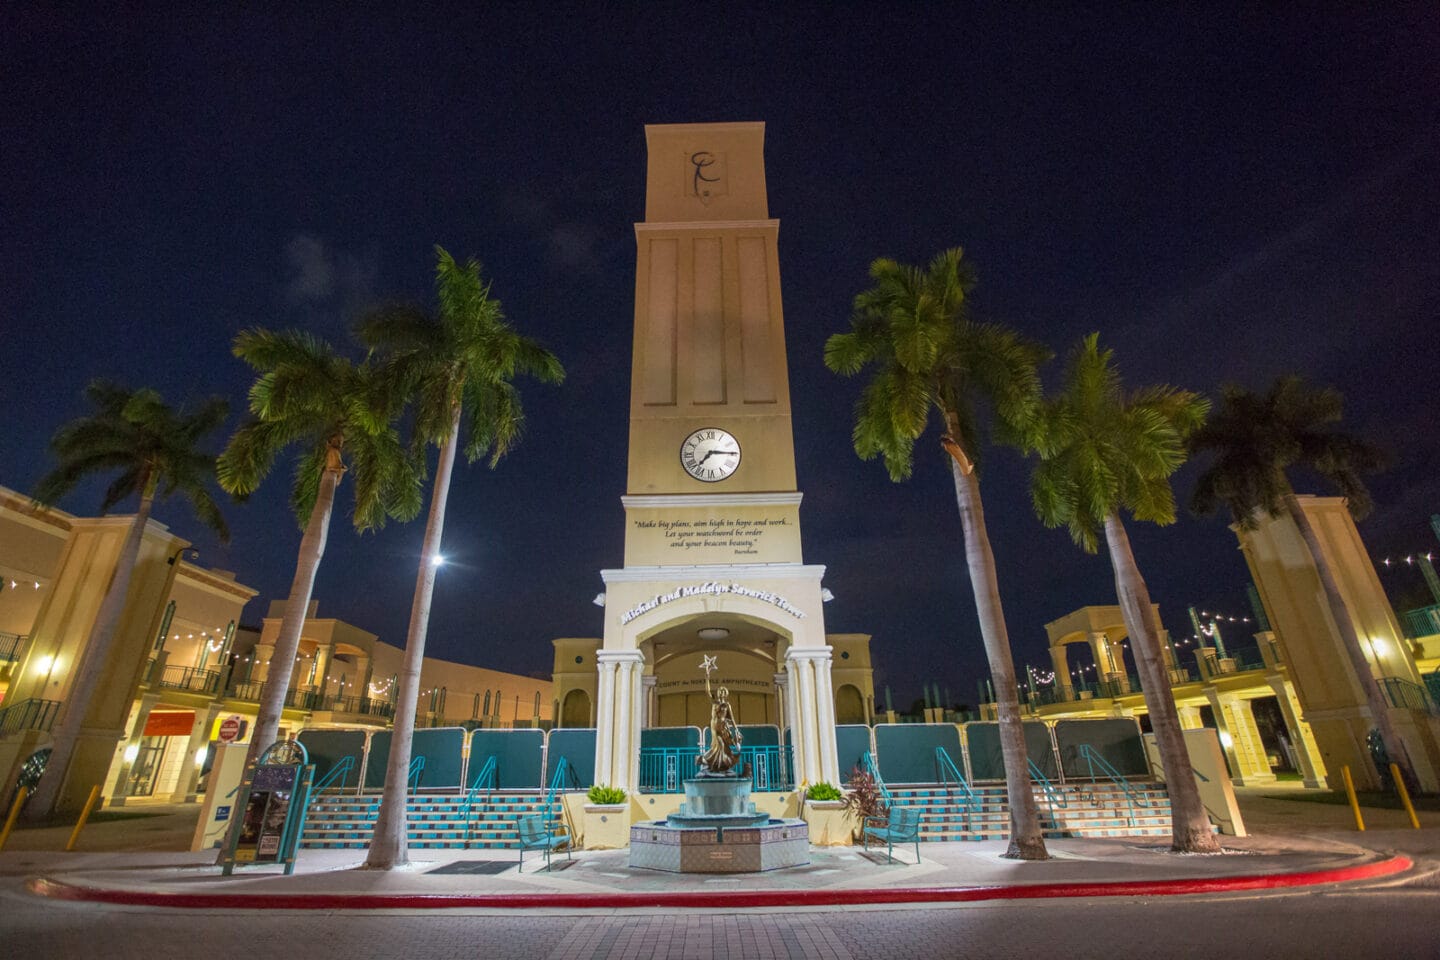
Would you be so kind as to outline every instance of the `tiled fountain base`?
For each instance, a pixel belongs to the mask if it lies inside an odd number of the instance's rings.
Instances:
[[[808,824],[798,819],[772,819],[767,825],[739,828],[680,828],[668,826],[664,821],[649,821],[631,825],[629,866],[685,873],[739,873],[760,872],[809,864]]]

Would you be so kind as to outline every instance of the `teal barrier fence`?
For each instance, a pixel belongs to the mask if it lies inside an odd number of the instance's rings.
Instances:
[[[312,795],[318,795],[322,789],[341,789],[359,786],[359,775],[366,751],[367,732],[363,730],[333,730],[312,729],[301,731],[296,738],[306,747],[307,753],[320,778],[312,789]],[[330,774],[348,759],[349,765],[337,780],[330,780]],[[385,757],[381,756],[379,760],[383,772]]]
[[[998,722],[981,721],[965,724],[965,735],[971,778],[974,782],[996,782],[1005,780],[1004,758],[1000,743]],[[1022,726],[1028,759],[1034,763],[1044,775],[1053,779],[1059,776],[1049,725],[1039,721],[1023,721]]]
[[[463,788],[462,776],[463,747],[465,731],[457,727],[450,728],[416,729],[412,739],[412,767],[408,775],[413,789],[442,790]],[[392,731],[378,731],[371,735],[368,759],[365,768],[363,783],[365,790],[380,790],[385,784],[392,735]],[[414,768],[413,759],[424,758],[424,766],[417,772]]]
[[[545,772],[543,768],[544,731],[527,728],[509,730],[485,728],[468,733],[470,768],[477,771],[487,756],[496,759],[495,790],[541,790],[545,783]]]
[[[738,726],[741,736],[742,746],[777,746],[781,744],[779,727],[772,725],[744,724]]]
[[[1063,775],[1067,778],[1087,775],[1088,766],[1080,754],[1080,746],[1087,745],[1122,775],[1127,777],[1148,778],[1151,772],[1138,725],[1132,718],[1111,718],[1107,719],[1066,720],[1057,721],[1054,728],[1055,740],[1059,751]]]
[[[860,767],[864,755],[873,751],[870,729],[867,725],[841,725],[836,727],[837,765],[842,782],[848,781],[853,770]]]
[[[565,728],[549,731],[546,759],[547,778],[552,779],[561,759],[566,760],[569,771],[576,777],[580,786],[587,787],[592,785],[595,762],[596,731],[592,728]]]
[[[921,724],[891,725],[878,725],[874,730],[875,752],[873,756],[888,783],[937,783],[938,779],[933,758],[935,748],[944,748],[953,757],[963,756],[959,728],[951,724]]]

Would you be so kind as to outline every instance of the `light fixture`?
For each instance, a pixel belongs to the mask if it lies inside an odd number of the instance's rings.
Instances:
[[[822,588],[820,596],[821,596],[822,602],[827,603],[835,599],[833,593],[827,588]]]
[[[138,744],[131,744],[125,748],[123,755],[124,762],[129,763],[133,763],[138,756],[139,748]]]
[[[595,605],[603,608],[606,604],[606,594],[602,592],[596,595],[592,602]]]
[[[446,561],[444,556],[438,553],[433,556],[432,557],[430,562],[432,567],[440,567],[444,565]]]
[[[704,627],[697,630],[696,634],[699,639],[709,641],[717,641],[726,639],[730,634],[730,630],[723,627]]]

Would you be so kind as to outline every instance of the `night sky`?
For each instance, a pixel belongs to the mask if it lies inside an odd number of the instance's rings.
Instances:
[[[980,271],[976,315],[1009,323],[1059,351],[1096,329],[1133,386],[1158,380],[1210,392],[1227,379],[1258,389],[1291,370],[1346,393],[1348,427],[1389,447],[1396,463],[1371,483],[1379,507],[1360,527],[1376,559],[1439,548],[1426,520],[1440,509],[1436,371],[1440,293],[1440,20],[1431,4],[1352,13],[1011,4],[784,5],[779,11],[733,5],[453,5],[382,16],[313,3],[270,14],[239,10],[61,16],[22,1],[0,16],[0,484],[27,492],[47,468],[47,437],[85,408],[80,391],[96,375],[157,388],[172,402],[217,393],[231,398],[237,425],[251,373],[228,350],[244,326],[303,327],[343,344],[356,314],[378,299],[430,300],[434,244],[481,259],[514,325],[550,345],[569,369],[562,388],[521,384],[530,423],[524,442],[492,472],[480,463],[456,472],[427,651],[439,657],[548,676],[552,637],[601,635],[600,569],[621,566],[634,261],[633,222],[644,218],[645,123],[765,120],[770,211],[778,220],[806,562],[827,564],[827,629],[873,633],[878,682],[907,704],[926,679],[970,701],[984,669],[952,486],[933,431],[919,442],[916,476],[900,486],[852,453],[848,431],[860,381],[839,381],[821,363],[824,338],[843,328],[874,256],[917,262],[960,244]],[[982,486],[1016,660],[1047,668],[1043,624],[1083,605],[1114,603],[1110,566],[1033,519],[1024,461],[1005,450],[988,459]],[[423,520],[358,537],[338,514],[315,590],[321,609],[403,645]],[[1136,554],[1172,634],[1188,636],[1187,604],[1246,615],[1247,569],[1223,520],[1185,515],[1170,529],[1131,525]],[[285,508],[290,468],[282,463],[249,503],[227,507],[234,541],[220,547],[177,501],[159,506],[156,517],[197,542],[203,565],[233,569],[261,594],[245,613],[251,623],[288,590],[300,533]],[[1414,568],[1381,576],[1399,608],[1431,602]],[[61,507],[93,514],[104,484],[80,488]],[[1193,463],[1176,476],[1183,497],[1198,474]]]

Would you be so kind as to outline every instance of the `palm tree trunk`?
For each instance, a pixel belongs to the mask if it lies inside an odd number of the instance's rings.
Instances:
[[[1134,559],[1127,532],[1118,514],[1111,514],[1105,517],[1105,534],[1123,618],[1132,641],[1132,646],[1170,798],[1172,826],[1172,851],[1192,853],[1215,853],[1220,849],[1201,799],[1187,750],[1161,648],[1160,629],[1146,584]]]
[[[335,493],[345,469],[338,448],[332,446],[326,468],[322,472],[315,502],[301,541],[294,577],[267,673],[255,729],[247,753],[247,764],[256,761],[262,751],[271,745],[276,738],[296,660],[299,642],[306,618],[316,576],[326,546]]]
[[[988,539],[977,477],[969,460],[953,440],[945,446],[952,459],[952,469],[965,544],[966,558],[985,650],[996,691],[999,734],[1006,775],[1007,796],[1011,815],[1010,844],[1005,856],[1012,859],[1041,860],[1048,858],[1032,788],[1011,652],[999,591],[993,555]],[[949,423],[954,437],[956,424]]]
[[[73,757],[81,727],[89,711],[96,689],[110,659],[146,527],[152,511],[156,480],[148,471],[139,484],[142,493],[138,511],[122,544],[113,576],[98,611],[73,683],[62,707],[62,713],[53,731],[52,751],[43,775],[25,811],[27,822],[37,822],[48,819],[54,812],[61,798],[61,790]]]
[[[1310,552],[1323,588],[1331,616],[1357,679],[1363,690],[1372,721],[1379,732],[1383,745],[1391,760],[1402,768],[1402,775],[1413,776],[1413,770],[1407,751],[1392,722],[1387,701],[1364,653],[1346,602],[1338,587],[1333,570],[1323,550],[1313,526],[1294,493],[1286,482],[1284,498],[1285,507]],[[1377,784],[1384,780],[1385,771],[1378,771]]]
[[[246,755],[246,765],[256,762],[262,752],[274,742],[277,735],[316,576],[326,545],[336,489],[345,470],[338,447],[331,446],[327,464],[321,475],[315,503],[303,534],[291,589],[262,690],[260,709]],[[219,863],[235,841],[243,819],[237,814],[231,817],[229,833],[216,859]]]
[[[390,869],[408,862],[407,813],[408,778],[420,682],[432,599],[449,489],[459,440],[461,408],[458,402],[454,407],[450,430],[441,448],[430,510],[426,527],[402,666],[398,680],[391,742],[383,794],[365,866],[370,869]]]

